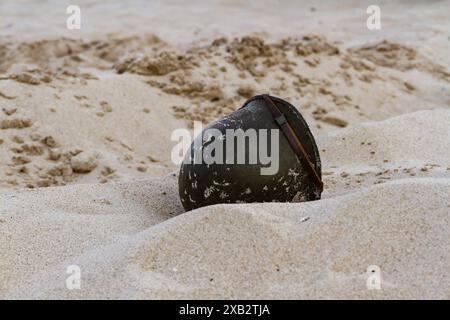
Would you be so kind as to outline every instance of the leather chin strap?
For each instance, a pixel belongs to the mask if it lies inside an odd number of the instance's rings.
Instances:
[[[264,99],[275,120],[287,139],[293,150],[299,158],[302,164],[303,168],[307,171],[308,175],[317,188],[321,193],[323,190],[323,183],[308,155],[305,149],[293,130],[291,126],[288,122],[285,116],[279,109],[268,94],[263,94],[262,96]]]

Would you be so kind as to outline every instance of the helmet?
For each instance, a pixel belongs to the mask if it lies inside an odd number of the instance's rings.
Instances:
[[[259,95],[251,98],[239,109],[229,115],[210,124],[194,140],[185,156],[179,172],[179,193],[183,207],[187,211],[204,206],[222,203],[237,203],[307,201],[319,199],[324,186],[321,180],[321,164],[318,150],[313,136],[306,122],[297,109],[285,100],[267,95]]]

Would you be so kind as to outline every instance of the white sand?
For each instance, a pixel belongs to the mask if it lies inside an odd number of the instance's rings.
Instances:
[[[207,4],[195,1],[189,8],[177,2],[147,4],[135,0],[125,8],[116,1],[107,5],[89,1],[82,2],[83,31],[70,32],[64,28],[64,6],[53,0],[38,4],[1,3],[0,13],[0,298],[416,298],[450,299],[450,38],[450,1],[431,4],[399,2],[382,4],[383,30],[374,32],[365,29],[365,4],[319,2],[313,9],[298,2],[254,2],[220,1]],[[325,188],[322,200],[308,203],[218,205],[184,213],[177,192],[177,167],[170,159],[172,129],[189,127],[192,119],[208,122],[239,107],[249,95],[268,91],[297,105],[316,135],[322,159]],[[67,266],[78,265],[81,270],[81,290],[67,290]],[[373,264],[381,268],[381,290],[368,290],[366,269]],[[221,37],[227,37],[227,43],[210,45]],[[48,13],[44,18],[32,13],[37,10]]]

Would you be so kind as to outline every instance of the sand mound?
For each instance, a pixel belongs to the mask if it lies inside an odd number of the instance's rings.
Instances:
[[[131,202],[129,197],[109,205],[97,204],[98,209],[86,214],[71,211],[50,213],[24,219],[22,215],[20,226],[26,221],[31,230],[36,230],[37,224],[47,231],[37,243],[16,239],[20,255],[11,252],[2,270],[7,284],[22,278],[18,288],[7,291],[4,286],[2,297],[101,298],[360,298],[447,298],[450,281],[446,271],[450,262],[448,237],[450,179],[413,179],[380,185],[344,196],[310,203],[296,204],[219,205],[190,212],[156,225],[164,216],[152,210],[142,211],[142,201]],[[66,290],[65,283],[67,265],[79,265],[82,271],[82,290]],[[366,286],[366,271],[369,265],[381,266],[383,291],[369,291]],[[80,195],[78,186],[52,190],[46,197],[57,199],[56,194],[63,192],[66,198],[76,200]],[[103,197],[110,198],[117,192],[129,189],[139,190],[137,185],[102,189]],[[28,260],[28,267],[11,270],[12,266],[25,265],[21,260],[30,258],[29,253],[34,249],[40,253],[39,261]],[[69,241],[62,252],[58,249],[58,260],[52,245],[56,241]],[[98,195],[100,187],[90,186],[90,191]],[[73,248],[72,241],[82,241]],[[52,232],[45,226],[52,225]],[[146,195],[151,187],[147,184]],[[98,210],[101,205],[107,209]]]
[[[324,135],[319,140],[322,160],[325,165],[323,174],[326,187],[324,197],[345,193],[354,189],[386,182],[395,179],[400,179],[418,176],[422,177],[439,176],[449,173],[450,167],[450,134],[447,124],[450,120],[449,110],[422,111],[391,118],[387,120],[356,125]]]
[[[331,175],[342,187],[326,182],[326,199],[305,203],[278,204],[218,205],[184,213],[179,201],[175,174],[160,179],[130,184],[82,185],[14,192],[1,192],[0,201],[7,204],[1,213],[2,252],[1,269],[2,286],[0,292],[1,297],[102,298],[442,298],[449,298],[448,291],[450,280],[446,272],[450,263],[449,225],[450,201],[450,172],[448,166],[450,136],[444,131],[450,116],[447,109],[414,113],[379,122],[353,126],[333,133],[320,141],[321,146],[334,151],[324,160],[325,171],[336,171]],[[341,173],[348,163],[355,171],[349,173],[355,176],[358,168],[370,162],[360,146],[361,141],[370,142],[373,150],[386,153],[372,161],[396,167],[409,159],[435,162],[440,166],[421,171],[422,177],[411,177],[405,172],[382,184],[373,183],[370,176],[359,176],[366,188]],[[79,265],[82,273],[82,290],[67,290],[65,281],[68,276],[66,270],[69,265]],[[381,268],[382,291],[368,290],[366,269],[373,264]],[[378,161],[388,155],[391,159],[388,164]],[[410,135],[401,135],[408,127]]]
[[[423,111],[403,115],[378,122],[369,122],[332,132],[321,138],[320,145],[324,150],[323,155],[325,163],[330,167],[343,164],[356,167],[365,164],[379,164],[385,161],[399,163],[408,163],[413,158],[415,162],[442,164],[446,164],[450,158],[450,132],[447,127],[450,122],[450,110],[443,110]]]

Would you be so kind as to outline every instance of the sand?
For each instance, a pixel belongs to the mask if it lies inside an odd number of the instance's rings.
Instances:
[[[319,2],[314,7],[298,1],[239,2],[233,1],[193,2],[189,9],[177,2],[132,2],[124,8],[117,0],[104,4],[91,1],[82,1],[83,26],[78,32],[65,29],[65,6],[51,0],[38,4],[1,3],[0,11],[0,298],[113,299],[204,298],[283,299],[327,298],[412,299],[450,299],[450,81],[449,0],[432,3],[381,3],[383,30],[370,32],[365,26],[365,4]],[[239,108],[249,96],[266,92],[282,97],[298,107],[316,137],[322,160],[325,189],[321,200],[305,203],[216,205],[184,213],[178,195],[177,180],[178,166],[171,161],[171,132],[178,128],[192,129],[193,120],[207,123]],[[69,290],[66,285],[67,268],[75,264],[81,269],[81,289]],[[375,264],[381,271],[381,290],[369,290],[367,269]],[[45,19],[33,12],[46,12]]]

